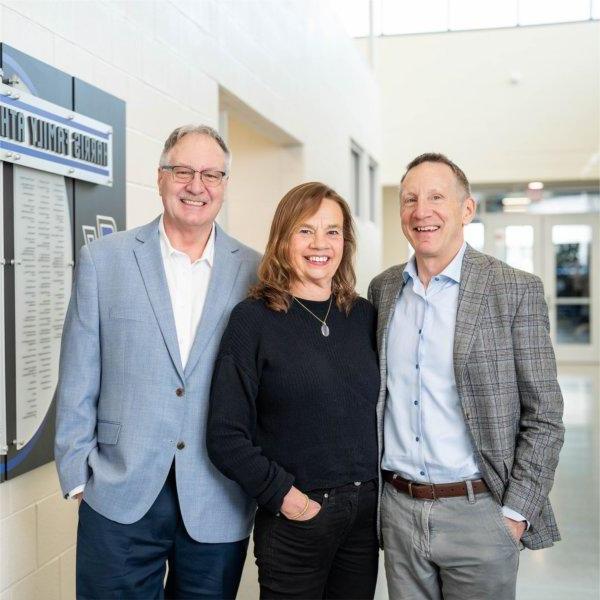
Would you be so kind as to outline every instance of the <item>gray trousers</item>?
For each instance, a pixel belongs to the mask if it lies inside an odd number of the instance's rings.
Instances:
[[[521,543],[515,539],[505,523],[500,506],[490,493],[471,494],[463,497],[444,498],[433,501],[414,499],[385,482],[382,504],[382,529],[389,596],[391,600],[514,600]]]

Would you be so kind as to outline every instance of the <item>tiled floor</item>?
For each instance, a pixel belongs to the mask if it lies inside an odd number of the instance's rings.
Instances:
[[[551,498],[563,540],[550,549],[538,551],[522,551],[521,556],[517,594],[517,600],[598,600],[600,596],[599,509],[599,425],[600,403],[600,371],[598,367],[579,367],[565,366],[559,368],[559,379],[565,402],[564,420],[566,428],[565,444],[562,451]],[[376,600],[384,600],[388,598],[381,559],[381,571]]]
[[[600,599],[599,567],[599,439],[600,371],[597,367],[564,367],[559,369],[559,379],[565,402],[564,420],[566,428],[565,443],[562,452],[551,497],[563,540],[550,549],[533,552],[522,552],[517,593],[518,600],[596,600]]]

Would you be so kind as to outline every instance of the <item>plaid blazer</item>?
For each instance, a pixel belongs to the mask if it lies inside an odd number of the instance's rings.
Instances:
[[[499,503],[507,505],[527,518],[532,525],[522,538],[523,544],[532,550],[547,547],[561,539],[548,498],[564,437],[562,420],[563,400],[557,380],[555,358],[549,335],[549,319],[541,282],[538,277],[515,269],[496,259],[467,246],[462,266],[454,340],[454,374],[465,420],[473,442],[479,467],[487,484]],[[375,278],[369,286],[369,297],[378,312],[377,337],[380,361],[381,385],[377,409],[379,449],[383,454],[383,422],[387,388],[386,341],[392,315],[403,286],[404,264],[392,267]]]

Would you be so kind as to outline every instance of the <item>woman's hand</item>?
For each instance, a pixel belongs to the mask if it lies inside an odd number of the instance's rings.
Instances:
[[[309,498],[297,488],[293,486],[284,498],[281,509],[281,513],[287,518],[291,520],[304,521],[311,519],[317,515],[321,509],[321,505],[317,502]],[[308,507],[305,506],[308,498]],[[296,518],[295,515],[301,515]]]

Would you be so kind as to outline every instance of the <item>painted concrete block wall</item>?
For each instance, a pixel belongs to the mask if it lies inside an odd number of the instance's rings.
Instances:
[[[0,486],[0,600],[66,600],[74,598],[75,590],[74,576],[77,503],[64,501],[60,491],[54,463],[50,463]]]
[[[425,151],[442,151],[459,163],[474,183],[532,181],[591,180],[600,178],[598,131],[600,127],[600,23],[591,22],[505,29],[387,37],[376,40],[376,74],[381,87],[383,132],[382,185],[397,185],[405,166],[412,158]],[[358,40],[357,45],[366,53],[366,40]]]
[[[325,180],[347,197],[351,182],[349,147],[351,138],[378,161],[380,153],[379,93],[372,71],[341,27],[327,11],[327,4],[313,0],[259,0],[141,1],[53,2],[0,0],[0,34],[3,41],[112,93],[127,101],[127,222],[129,227],[146,222],[161,209],[155,189],[155,167],[162,142],[170,130],[182,123],[203,121],[218,126],[219,89],[226,89],[302,145],[303,179]],[[378,269],[380,257],[378,232],[367,228],[364,238],[375,253],[365,266],[365,279]]]
[[[236,193],[227,217],[239,235],[258,248],[265,242],[268,215],[288,184],[314,179],[325,181],[348,198],[351,179],[350,140],[357,142],[367,154],[380,163],[379,93],[374,76],[353,43],[328,11],[327,4],[316,0],[154,0],[58,1],[0,0],[0,40],[18,49],[127,101],[127,224],[129,228],[148,222],[162,210],[156,190],[156,167],[164,139],[174,127],[193,121],[219,126],[220,96],[224,89],[295,142],[294,148],[274,147],[259,139],[256,148],[288,173],[268,183],[240,165],[240,175],[233,174],[232,191]],[[53,463],[0,486],[0,535],[1,545],[0,600],[74,598],[74,551],[77,504],[61,500]],[[369,280],[379,269],[381,254],[381,210],[378,205],[376,223],[359,222],[360,255],[359,287],[364,293]],[[242,223],[247,207],[235,213],[236,198],[243,199],[245,189],[250,197],[265,196],[262,215],[247,231]],[[253,145],[246,143],[246,157],[251,157]],[[366,203],[366,180],[363,176],[363,195]],[[245,593],[249,598],[255,588],[251,587]]]
[[[232,115],[229,120],[228,140],[234,159],[232,176],[229,183],[226,204],[228,232],[250,246],[262,252],[267,242],[270,224],[277,204],[288,190],[304,181],[301,147],[295,146],[284,147],[273,142],[251,126],[237,120]]]

